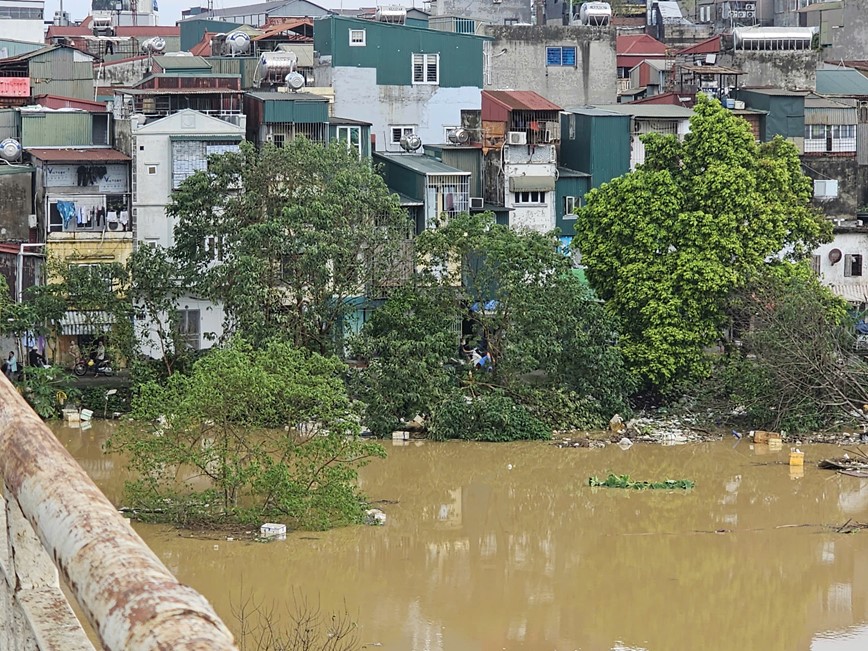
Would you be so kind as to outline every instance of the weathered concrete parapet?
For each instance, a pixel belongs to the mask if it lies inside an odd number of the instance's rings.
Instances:
[[[793,90],[816,90],[816,70],[821,60],[821,53],[814,50],[764,51],[751,50],[730,52],[719,58],[720,65],[730,66],[742,70],[745,74],[739,78],[739,85],[750,87],[766,87]]]
[[[492,25],[485,28],[485,35],[494,38],[484,58],[484,88],[492,90],[531,90],[562,107],[615,103],[617,98],[616,35],[614,27],[574,26],[516,26]],[[550,47],[575,47],[575,65],[547,66],[546,50]]]
[[[104,646],[111,651],[155,651],[166,649],[181,651],[237,651],[232,635],[204,597],[191,588],[180,584],[128,524],[4,377],[0,377],[0,469],[3,475],[6,505],[0,552],[0,571],[4,573],[1,622],[15,628],[0,639],[9,648],[74,651],[91,647],[84,636],[69,618],[69,607],[57,585],[50,558],[57,566]],[[9,639],[9,635],[27,635],[27,640]]]

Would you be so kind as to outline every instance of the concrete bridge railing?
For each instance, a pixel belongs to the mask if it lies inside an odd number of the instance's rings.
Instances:
[[[5,507],[0,512],[0,650],[93,651],[93,647],[60,587],[59,574],[100,639],[102,648],[112,651],[237,651],[232,635],[205,598],[190,587],[181,585],[123,518],[6,379],[0,375],[0,463]]]

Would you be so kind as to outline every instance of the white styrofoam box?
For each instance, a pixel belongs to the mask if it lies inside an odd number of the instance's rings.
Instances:
[[[260,536],[267,539],[286,540],[286,531],[287,529],[285,524],[273,523],[266,523],[260,526]]]
[[[90,421],[93,415],[93,411],[89,409],[82,409],[80,413],[80,418],[84,421]]]

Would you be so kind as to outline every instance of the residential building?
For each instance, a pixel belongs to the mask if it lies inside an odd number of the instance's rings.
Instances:
[[[743,74],[739,81],[746,86],[806,90],[813,91],[816,83],[816,70],[821,60],[821,52],[812,48],[814,34],[810,28],[798,28],[761,27],[757,28],[737,28],[732,32],[733,48],[718,56],[718,65],[739,69]]]
[[[427,9],[431,16],[430,20],[439,17],[451,17],[476,19],[492,25],[508,25],[521,24],[528,25],[532,23],[531,4],[522,0],[502,0],[498,2],[487,0],[426,0]]]
[[[271,91],[256,91],[247,93],[244,97],[244,105],[246,117],[247,139],[259,146],[268,142],[281,147],[298,135],[302,135],[315,142],[326,143],[329,138],[329,103],[327,98],[308,93],[277,92]],[[356,143],[360,146],[361,132],[354,133],[357,137]]]
[[[805,91],[788,90],[776,88],[750,88],[746,87],[738,89],[734,94],[737,99],[744,102],[747,108],[763,111],[765,114],[759,139],[764,142],[773,139],[775,135],[780,135],[793,143],[798,149],[800,153],[804,153],[805,98],[809,93]]]
[[[370,158],[372,154],[371,141],[371,124],[363,121],[348,119],[349,118],[329,117],[328,122],[329,135],[328,138],[329,143],[336,140],[345,142],[350,150],[355,150],[358,154],[360,158]]]
[[[91,102],[84,104],[88,109],[61,106],[65,104],[77,104],[79,100],[47,97],[39,99],[40,103],[20,109],[21,141],[23,148],[44,147],[85,147],[98,146],[103,147],[112,145],[111,116],[105,106]]]
[[[645,146],[641,139],[644,134],[655,133],[665,135],[674,135],[681,139],[690,131],[689,119],[693,114],[693,110],[676,105],[664,104],[638,103],[632,104],[601,105],[596,108],[626,115],[630,118],[631,149],[630,162],[630,169],[634,169],[645,161]],[[576,108],[569,111],[575,112]]]
[[[298,17],[321,18],[329,15],[333,12],[308,0],[273,0],[275,1],[229,7],[192,14],[181,21],[183,34],[183,24],[189,21],[197,21],[206,20],[258,27],[264,26],[273,18],[293,18]],[[200,34],[196,41],[202,38]]]
[[[631,116],[626,114],[594,107],[578,107],[569,109],[561,114],[560,164],[566,168],[583,171],[590,174],[590,188],[595,188],[630,171],[631,143]]]
[[[235,124],[220,117],[189,109],[183,109],[152,121],[140,122],[138,115],[128,118],[128,143],[133,159],[133,210],[132,221],[136,246],[173,246],[175,221],[166,214],[172,191],[178,188],[182,181],[199,170],[207,169],[209,155],[238,150],[238,145],[245,135],[244,124]],[[198,297],[187,295],[179,299],[177,315],[188,342],[194,348],[210,346],[209,334],[221,335],[223,325],[223,308]],[[149,353],[156,344],[152,334],[153,324],[140,322],[136,325]]]
[[[868,226],[860,220],[846,220],[840,219],[835,221],[832,241],[821,245],[813,252],[813,267],[823,284],[827,285],[835,294],[856,305],[863,307],[868,303]]]
[[[14,96],[19,97],[24,87],[29,87],[28,96],[51,95],[82,99],[93,99],[94,90],[93,77],[93,65],[94,57],[71,47],[63,46],[47,46],[37,50],[0,60],[0,75],[6,87],[13,82],[15,90]]]
[[[25,42],[42,43],[44,39],[44,0],[0,0],[0,23],[5,37],[13,37]]]
[[[503,205],[509,212],[509,227],[547,232],[555,228],[557,221],[556,191],[557,168],[557,144],[560,138],[559,106],[531,91],[486,91],[482,93],[482,141],[484,154],[484,197],[489,203]]]
[[[583,206],[586,193],[591,189],[591,174],[574,170],[564,167],[558,167],[555,191],[555,205],[556,221],[555,226],[559,229],[562,244],[565,249],[569,250],[571,240],[575,234],[575,223],[577,216],[574,211]]]
[[[124,264],[132,252],[133,244],[130,210],[130,157],[109,147],[82,147],[78,148],[32,148],[26,149],[36,169],[35,207],[39,241],[45,242],[44,253],[51,258],[87,268],[93,283],[100,284],[114,282],[105,266],[113,263]],[[59,350],[67,350],[72,340],[81,348],[110,328],[111,317],[105,313],[80,311],[72,304],[62,321],[57,343]]]
[[[485,45],[484,66],[484,90],[518,89],[532,91],[561,106],[616,102],[616,82],[615,27],[565,26],[548,25],[544,26],[487,26],[484,33],[493,40]]]
[[[9,165],[0,163],[0,242],[29,242],[35,239],[36,230],[35,216],[33,216],[33,177],[35,169],[31,166],[26,164]]]
[[[779,26],[813,28],[817,31],[817,45],[823,49],[823,56],[826,60],[835,61],[868,58],[868,11],[863,0],[842,0],[817,2],[817,0],[775,0],[774,5],[775,12],[774,23]]]
[[[483,38],[474,36],[423,29],[381,22],[332,16],[314,22],[314,46],[319,55],[314,73],[316,87],[333,87],[334,95],[333,114],[371,123],[377,151],[401,152],[401,139],[412,132],[424,142],[441,143],[446,140],[446,131],[460,126],[462,109],[479,109],[482,84]]]
[[[665,60],[667,56],[667,49],[665,44],[645,34],[637,35],[618,35],[616,41],[616,56],[617,76],[619,80],[619,91],[629,88],[630,71],[642,62],[649,60]]]
[[[373,156],[374,164],[379,165],[384,179],[391,190],[399,194],[402,205],[406,207],[414,221],[417,234],[428,228],[432,228],[440,217],[448,217],[469,211],[470,203],[470,173],[445,164],[430,156],[413,153],[391,153],[374,151]]]
[[[640,99],[646,97],[652,97],[665,91],[672,83],[673,62],[668,60],[648,59],[631,69],[629,74],[630,84],[629,91],[621,94],[623,96],[630,95],[635,99]]]

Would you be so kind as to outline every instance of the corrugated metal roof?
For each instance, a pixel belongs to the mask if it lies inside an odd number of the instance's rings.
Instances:
[[[680,119],[689,119],[693,114],[693,110],[680,106],[669,104],[615,104],[611,105],[599,105],[598,108],[613,112],[640,118],[657,118]]]
[[[151,37],[155,36],[170,37],[180,37],[180,27],[174,26],[159,26],[119,26],[114,29],[117,36]]]
[[[249,91],[245,94],[263,101],[314,101],[328,103],[328,98],[310,93],[279,92],[273,91]]]
[[[839,99],[835,100],[817,96],[809,96],[805,98],[805,108],[818,109],[848,109],[855,108],[856,106],[855,100]]]
[[[868,96],[868,78],[856,69],[850,68],[840,68],[836,69],[818,69],[816,77],[816,91],[821,94],[855,96]]]
[[[243,94],[244,90],[233,89],[224,87],[206,88],[169,88],[149,89],[118,87],[112,87],[113,90],[119,94],[141,95],[146,96],[197,94]]]
[[[640,35],[620,35],[616,37],[616,55],[655,56],[660,57],[666,55],[666,45],[650,36],[644,34]]]
[[[779,88],[755,87],[749,87],[745,86],[740,88],[740,90],[772,96],[804,97],[810,94],[810,91],[804,90],[791,90]]]
[[[443,163],[429,156],[424,155],[375,152],[374,156],[379,157],[390,162],[422,174],[444,174],[466,176],[471,176],[470,172],[466,172]]]
[[[362,126],[372,126],[372,123],[353,119],[330,116],[329,119],[329,124],[333,125]],[[323,97],[327,102],[328,99],[329,98]]]
[[[211,69],[211,65],[207,60],[200,56],[173,56],[163,55],[154,59],[154,62],[164,70],[191,69]]]
[[[716,35],[690,46],[678,51],[678,55],[691,55],[717,53],[721,50],[721,35]]]
[[[561,108],[535,92],[531,91],[495,91],[483,90],[483,95],[488,97],[495,102],[510,110],[554,111],[560,111]]]
[[[33,148],[25,150],[34,158],[42,161],[55,162],[103,161],[116,161],[121,162],[131,160],[130,157],[117,150],[110,148]]]
[[[564,109],[568,112],[582,115],[593,116],[600,116],[604,117],[609,116],[619,116],[624,114],[591,106],[585,106],[583,107],[575,107]]]

